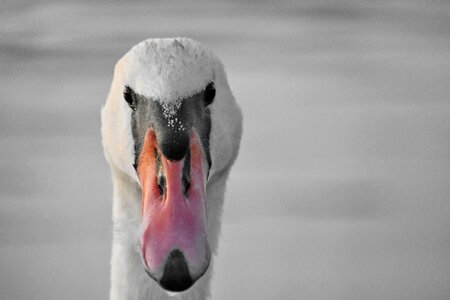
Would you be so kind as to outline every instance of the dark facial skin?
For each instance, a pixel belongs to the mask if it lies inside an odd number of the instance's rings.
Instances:
[[[143,190],[143,214],[150,210],[145,208],[155,200],[160,201],[165,200],[166,205],[152,207],[159,213],[151,216],[154,218],[143,237],[144,244],[143,253],[152,248],[154,244],[145,242],[161,239],[171,240],[170,236],[177,236],[172,233],[167,239],[164,235],[158,235],[161,231],[159,225],[171,222],[177,226],[170,218],[175,215],[177,220],[186,220],[187,224],[194,224],[192,228],[187,228],[184,222],[182,227],[177,227],[178,233],[198,234],[197,238],[183,246],[187,249],[202,247],[204,253],[201,258],[202,264],[197,266],[203,272],[191,274],[189,264],[182,249],[165,249],[163,271],[161,277],[154,277],[152,270],[145,268],[148,274],[165,289],[171,291],[183,291],[187,289],[206,272],[210,259],[210,254],[205,236],[202,213],[205,213],[206,201],[205,197],[198,189],[199,184],[206,184],[203,174],[204,159],[206,158],[209,169],[212,165],[209,149],[209,140],[211,128],[211,118],[208,106],[213,102],[215,95],[214,83],[206,85],[204,90],[190,97],[169,103],[170,104],[145,97],[136,93],[131,88],[126,87],[124,93],[124,99],[131,108],[131,124],[135,153],[135,161],[134,165],[141,182]],[[193,216],[191,209],[183,210],[183,204],[186,199],[195,203],[198,210]],[[173,202],[182,209],[174,209]],[[185,197],[180,197],[180,191]],[[191,187],[191,178],[194,183]],[[199,214],[199,219],[194,221]],[[175,243],[176,247],[182,247]]]
[[[150,128],[154,130],[156,134],[158,145],[164,156],[170,160],[175,161],[180,160],[188,154],[190,137],[193,128],[199,135],[210,168],[212,164],[209,149],[209,137],[211,129],[211,120],[208,105],[213,102],[215,95],[214,83],[210,83],[204,90],[188,98],[181,100],[178,104],[164,105],[154,99],[150,99],[136,93],[131,88],[126,87],[124,93],[124,97],[132,110],[132,132],[135,144],[135,167],[139,157],[146,132]]]

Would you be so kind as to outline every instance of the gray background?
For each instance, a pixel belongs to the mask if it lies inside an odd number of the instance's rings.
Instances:
[[[244,133],[240,156],[231,175],[224,212],[222,238],[212,289],[214,299],[450,299],[450,6],[448,1],[276,1],[272,2],[240,1],[171,1],[126,3],[109,1],[32,1],[2,0],[0,11],[0,299],[106,299],[108,294],[111,229],[111,185],[108,167],[102,155],[99,112],[108,91],[115,61],[133,45],[147,37],[188,36],[199,40],[218,53],[226,66],[231,86],[245,114]]]

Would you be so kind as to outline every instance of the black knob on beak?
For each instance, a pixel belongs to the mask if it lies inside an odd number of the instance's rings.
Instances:
[[[178,161],[182,159],[186,154],[189,148],[190,138],[189,131],[176,131],[169,129],[165,128],[161,128],[157,133],[158,146],[166,158],[172,161]]]

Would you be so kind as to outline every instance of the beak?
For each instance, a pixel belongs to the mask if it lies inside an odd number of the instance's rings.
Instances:
[[[166,158],[160,149],[154,130],[148,129],[144,140],[144,144],[138,161],[137,170],[142,189],[142,216],[145,229],[141,238],[141,250],[147,273],[165,289],[174,292],[184,291],[192,286],[207,270],[210,260],[210,252],[207,240],[206,231],[206,174],[205,163],[206,159],[199,136],[194,129],[191,134],[188,151],[184,157],[177,161],[173,161]]]

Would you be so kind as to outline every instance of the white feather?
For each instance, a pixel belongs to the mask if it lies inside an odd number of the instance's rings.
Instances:
[[[145,299],[169,299],[169,295],[156,284],[144,271],[137,243],[142,224],[142,219],[140,211],[141,191],[138,179],[134,168],[134,142],[131,130],[131,110],[123,98],[123,90],[127,85],[137,93],[160,102],[165,105],[174,104],[203,90],[207,84],[213,81],[216,87],[216,98],[210,106],[212,125],[210,137],[210,150],[212,161],[212,167],[207,187],[207,232],[209,244],[213,254],[217,252],[222,207],[226,182],[229,171],[238,153],[242,129],[242,116],[229,87],[222,63],[212,52],[194,40],[186,38],[150,39],[142,42],[135,46],[119,60],[115,67],[114,76],[109,94],[102,111],[102,131],[105,156],[111,167],[114,190],[113,201],[114,240],[111,262],[111,285],[110,300]],[[176,295],[171,299],[206,299],[209,295],[209,285],[212,265],[205,274],[192,288],[187,291]]]
[[[171,102],[191,96],[199,92],[210,82],[214,79],[215,68],[220,68],[220,63],[213,53],[205,48],[199,43],[191,39],[181,38],[172,39],[168,38],[164,39],[150,39],[142,42],[133,47],[121,60],[125,66],[125,80],[124,84],[129,86],[137,93],[150,98],[163,102]]]

